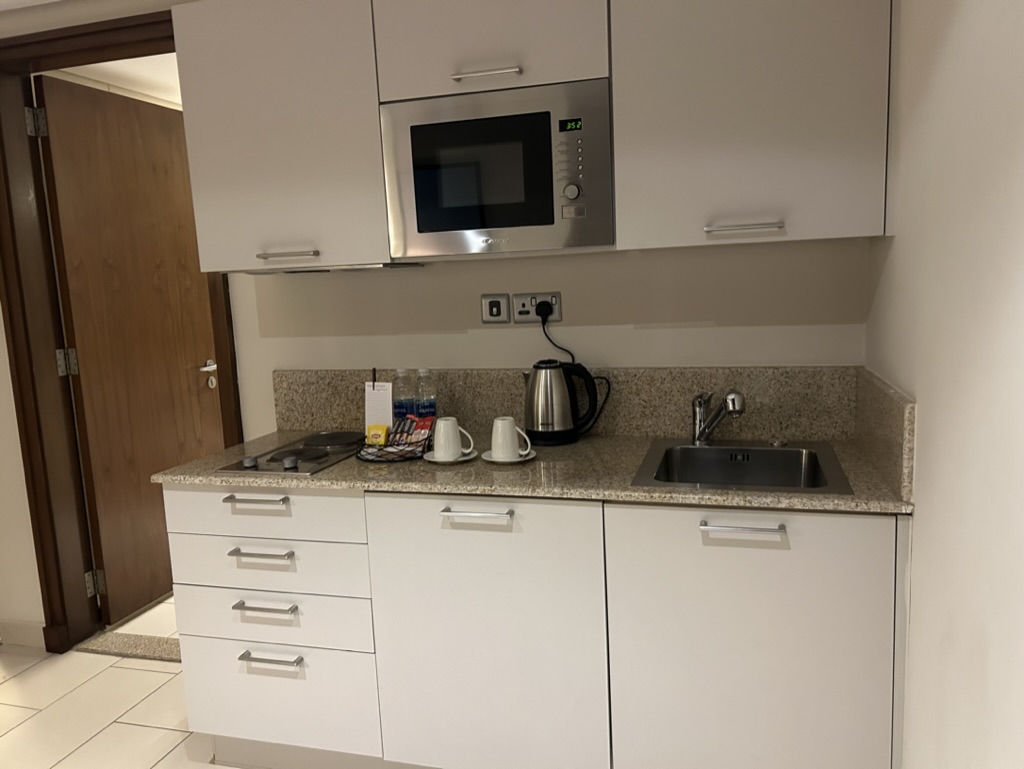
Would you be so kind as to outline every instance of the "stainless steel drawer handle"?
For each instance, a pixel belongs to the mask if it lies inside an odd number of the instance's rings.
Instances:
[[[289,496],[284,496],[277,499],[261,499],[241,498],[231,494],[222,499],[222,503],[229,504],[260,505],[273,506],[287,506],[290,501]]]
[[[445,507],[440,512],[441,518],[471,518],[502,519],[509,520],[513,517],[515,513],[514,509],[510,509],[504,512],[462,512],[454,511],[449,507]]]
[[[282,554],[257,553],[242,551],[240,547],[235,547],[226,554],[231,557],[264,559],[273,560],[293,560],[295,556],[295,552],[290,550]]]
[[[244,600],[240,600],[231,607],[233,611],[244,612],[251,612],[271,614],[294,615],[298,613],[299,609],[298,604],[293,604],[286,608],[264,607],[248,605]]]
[[[508,74],[523,75],[523,69],[519,66],[513,67],[487,70],[456,73],[451,75],[451,79],[456,82],[460,82],[464,79],[493,76],[504,75]]]
[[[321,252],[317,249],[312,250],[287,252],[266,252],[256,254],[256,258],[260,260],[293,259],[302,258],[320,258]]]
[[[788,532],[785,524],[780,524],[776,527],[753,527],[714,525],[707,524],[707,521],[701,521],[699,528],[702,532],[731,533],[752,534],[779,534],[784,535]]]
[[[298,667],[302,666],[304,662],[304,658],[300,655],[290,660],[282,660],[253,656],[249,650],[245,650],[238,658],[239,661],[250,663],[267,664],[288,667]]]
[[[783,230],[787,227],[785,221],[754,223],[731,225],[709,225],[704,227],[705,234],[722,234],[755,231]]]

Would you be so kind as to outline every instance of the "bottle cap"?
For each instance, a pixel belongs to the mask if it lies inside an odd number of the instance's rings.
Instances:
[[[396,375],[399,376],[403,375],[408,374],[409,370],[405,368],[400,368],[396,369]]]

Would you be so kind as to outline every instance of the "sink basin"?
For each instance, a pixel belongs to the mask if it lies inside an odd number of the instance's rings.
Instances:
[[[679,441],[656,441],[652,447],[633,481],[633,486],[657,486],[717,489],[792,491],[835,494],[853,494],[849,484],[830,445],[826,443],[804,443],[774,447],[767,443],[721,443],[704,446],[687,445]]]

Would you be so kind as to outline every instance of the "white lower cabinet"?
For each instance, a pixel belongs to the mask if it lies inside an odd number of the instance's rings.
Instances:
[[[380,757],[382,753],[374,659],[373,654],[180,635],[188,725],[193,731],[229,737]]]
[[[889,769],[891,753],[896,520],[892,518],[826,514],[743,512],[620,505],[605,506],[612,727],[615,769]],[[786,530],[765,533],[743,529],[773,529],[781,524]]]
[[[407,495],[366,495],[376,653],[384,750],[386,760],[450,769],[597,769],[610,766],[602,507],[601,503]]]

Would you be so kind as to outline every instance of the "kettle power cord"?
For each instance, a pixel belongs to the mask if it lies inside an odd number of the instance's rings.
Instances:
[[[549,342],[557,349],[564,352],[569,355],[573,364],[577,363],[574,353],[570,350],[560,345],[553,340],[547,329],[548,321],[555,310],[549,301],[539,301],[536,306],[536,314],[541,319],[542,331]]]

